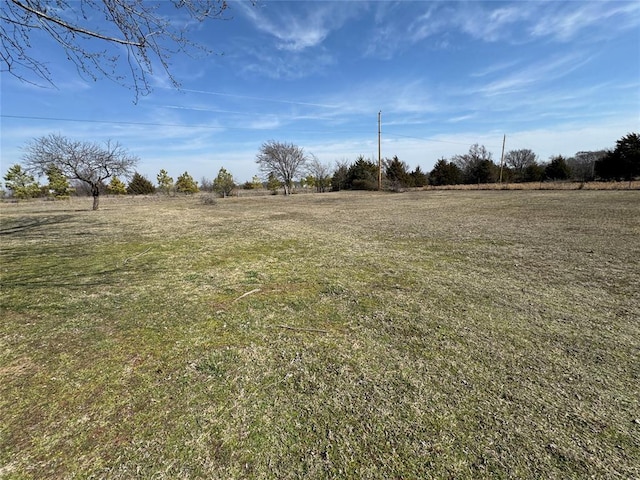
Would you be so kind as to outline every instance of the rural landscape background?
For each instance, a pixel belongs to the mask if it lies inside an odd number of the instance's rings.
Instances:
[[[640,3],[627,1],[546,2],[177,0],[13,0],[0,3],[1,140],[0,244],[0,478],[159,478],[537,479],[640,478],[640,135],[639,131]]]
[[[99,212],[91,212],[89,199],[3,203],[0,213],[2,288],[0,473],[3,478],[586,478],[634,478],[640,474],[640,365],[638,361],[640,330],[640,190],[594,191],[583,189],[568,191],[413,191],[400,194],[348,191],[310,195],[233,197],[205,203],[201,195],[104,197]]]

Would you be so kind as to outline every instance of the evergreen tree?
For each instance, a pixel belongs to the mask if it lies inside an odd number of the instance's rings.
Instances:
[[[71,192],[70,184],[67,178],[57,166],[52,163],[47,170],[46,173],[48,180],[48,190],[57,198],[65,198],[69,196]]]
[[[175,186],[177,192],[188,194],[193,193],[197,193],[199,190],[197,184],[188,172],[185,171],[183,174],[178,177]]]
[[[462,183],[463,172],[454,162],[449,162],[443,158],[438,160],[433,169],[429,175],[429,183],[435,186],[450,185],[454,185]]]
[[[263,185],[262,186],[262,182],[260,179],[257,175],[254,175],[251,181],[252,189],[261,189]]]
[[[376,190],[378,187],[378,166],[374,163],[366,159],[362,156],[359,156],[354,163],[349,167],[347,175],[347,188],[358,190]]]
[[[467,154],[453,156],[452,162],[458,166],[462,173],[462,180],[467,184],[487,183],[492,180],[492,173],[495,169],[495,165],[492,160],[492,154],[483,145],[473,144],[469,149]]]
[[[570,171],[566,161],[564,157],[560,155],[551,158],[551,162],[545,167],[545,177],[550,180],[564,180],[569,178]]]
[[[630,133],[616,141],[616,148],[605,156],[595,164],[596,173],[600,178],[607,179],[619,179],[631,180],[635,177],[640,175],[640,134],[636,133]]]
[[[225,168],[221,168],[218,173],[217,177],[213,181],[213,191],[217,192],[222,198],[229,196],[236,187],[232,174],[228,172]]]
[[[316,180],[315,176],[311,174],[308,174],[302,181],[303,185],[309,188],[311,188],[315,187],[318,182]]]
[[[412,181],[412,185],[415,187],[425,187],[428,183],[428,175],[422,172],[420,166],[417,166],[410,174]]]
[[[408,167],[406,163],[399,160],[397,156],[394,156],[392,160],[385,160],[385,175],[391,189],[395,191],[399,191],[411,185],[411,177],[408,171]]]
[[[31,198],[38,196],[40,193],[40,187],[32,175],[28,174],[19,164],[14,164],[8,171],[4,177],[6,187],[11,191],[13,197],[20,199]]]
[[[140,195],[151,194],[155,192],[155,188],[151,182],[145,177],[137,172],[135,172],[126,190],[127,194]]]
[[[277,190],[282,186],[282,182],[277,178],[276,174],[272,172],[272,173],[269,174],[267,182],[267,189],[271,191],[273,195],[277,194]]]
[[[161,169],[157,176],[158,187],[161,192],[167,195],[171,193],[174,187],[174,183],[173,178],[169,176],[167,170]]]
[[[486,159],[481,159],[471,166],[468,172],[467,179],[467,183],[483,184],[496,182],[498,175],[498,168],[493,161]]]
[[[524,171],[523,181],[528,182],[539,182],[543,180],[545,175],[545,166],[541,165],[536,162],[526,167]]]
[[[246,190],[254,190],[261,189],[263,185],[260,179],[257,175],[254,175],[251,181],[248,181],[243,184],[242,188]]]
[[[333,191],[337,191],[345,189],[348,187],[348,172],[349,168],[347,162],[339,162],[336,166],[336,168],[331,178],[331,187]]]
[[[110,182],[107,186],[107,192],[112,195],[125,195],[127,192],[127,186],[116,176],[112,177]]]

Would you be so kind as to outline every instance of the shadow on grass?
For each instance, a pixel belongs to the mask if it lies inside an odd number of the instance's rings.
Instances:
[[[93,236],[92,232],[82,225],[77,216],[69,214],[64,215],[19,217],[3,223],[0,227],[0,238],[5,242],[0,251],[0,264],[4,265],[0,283],[5,291],[11,288],[26,289],[54,286],[72,289],[80,289],[119,284],[125,271],[131,269],[124,264],[119,251],[101,236],[89,240],[85,238]],[[136,271],[145,271],[150,267],[143,262],[137,262]]]
[[[13,235],[24,235],[32,232],[42,227],[61,224],[69,221],[74,216],[70,215],[56,215],[58,216],[44,217],[40,217],[36,218],[32,217],[26,217],[15,219],[14,221],[6,222],[10,224],[0,226],[0,236]]]

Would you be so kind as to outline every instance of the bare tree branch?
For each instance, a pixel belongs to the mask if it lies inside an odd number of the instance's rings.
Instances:
[[[91,37],[119,44],[134,46],[140,48],[144,47],[146,41],[146,37],[142,36],[142,41],[136,42],[118,38],[103,35],[95,31],[90,30],[65,22],[59,18],[48,15],[44,12],[31,7],[27,4],[22,3],[17,0],[9,0],[24,10],[37,16],[41,19],[58,25],[70,31],[82,34]],[[34,25],[33,27],[27,27],[30,28],[38,28]],[[23,24],[22,26],[28,26]]]
[[[290,193],[294,177],[302,172],[308,160],[302,148],[290,143],[284,143],[271,140],[263,144],[256,158],[256,162],[259,166],[261,171],[267,175],[273,174],[284,184],[285,196]]]
[[[55,81],[47,63],[51,59],[43,58],[42,50],[37,43],[47,37],[58,44],[68,60],[74,64],[80,76],[85,76],[91,79],[108,78],[135,90],[135,100],[151,91],[151,77],[158,66],[165,73],[172,84],[177,87],[179,83],[171,71],[169,61],[172,56],[180,53],[188,55],[195,50],[209,51],[189,39],[187,29],[191,22],[201,22],[207,19],[221,19],[228,8],[226,0],[170,0],[174,6],[186,13],[187,22],[181,24],[161,12],[162,2],[151,2],[144,0],[7,0],[0,3],[0,70],[9,73],[22,81],[36,85],[43,81],[55,87]]]
[[[98,210],[100,190],[105,180],[114,176],[129,175],[138,162],[138,158],[129,154],[119,143],[108,141],[105,147],[89,142],[74,141],[60,135],[50,134],[52,135],[36,138],[27,144],[23,158],[28,169],[36,174],[45,174],[52,165],[56,166],[62,174],[70,180],[77,180],[85,183],[90,186],[94,200],[93,209]]]

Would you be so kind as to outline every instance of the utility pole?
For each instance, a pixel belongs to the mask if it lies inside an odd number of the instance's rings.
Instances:
[[[501,157],[500,170],[500,174],[499,183],[502,184],[503,172],[504,158],[504,154],[506,138],[506,133],[503,137],[502,152]]]
[[[381,111],[379,111],[378,116],[378,173],[378,191],[382,191],[382,173],[381,150]]]

